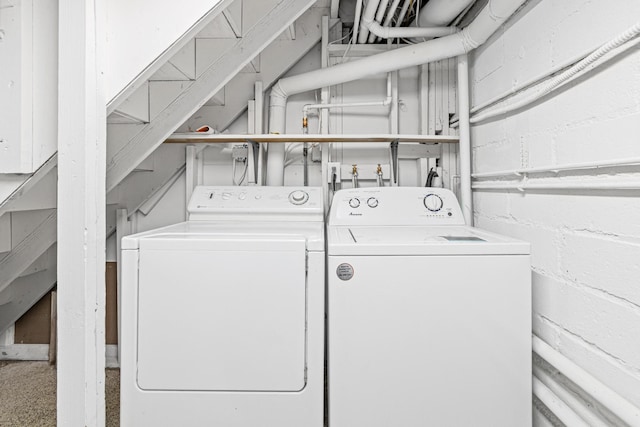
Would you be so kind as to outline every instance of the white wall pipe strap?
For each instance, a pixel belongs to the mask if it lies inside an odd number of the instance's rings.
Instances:
[[[358,36],[357,43],[366,43],[368,38],[369,33],[369,29],[363,23],[367,21],[372,21],[374,18],[380,2],[380,0],[368,0],[362,14],[361,23],[361,27],[360,32]]]
[[[640,425],[640,409],[634,405],[597,379],[539,338],[533,335],[533,351],[557,369],[566,377],[572,381],[604,406],[623,421],[631,426],[636,426]]]
[[[460,183],[460,191],[461,205],[466,224],[472,227],[474,222],[473,211],[471,177],[471,147],[470,126],[469,117],[470,113],[469,108],[470,90],[469,92],[468,56],[466,54],[458,56],[457,61],[458,89],[458,107],[460,119],[459,140]]]
[[[467,53],[484,43],[526,0],[490,0],[472,23],[460,32],[444,37],[362,58],[356,61],[344,63],[279,80],[272,88],[270,99],[270,133],[285,133],[285,110],[287,97],[294,94],[364,78],[383,72],[390,72]],[[274,170],[278,165],[283,166],[282,160],[277,160],[269,153],[267,177],[267,185],[283,185],[283,170]],[[277,148],[279,155],[284,155],[283,148]]]
[[[591,427],[556,395],[536,377],[534,375],[532,384],[533,388],[533,394],[549,408],[564,425],[572,427]]]
[[[631,157],[633,158],[615,159],[609,161],[587,162],[567,164],[534,168],[509,170],[471,174],[473,178],[476,179],[511,176],[520,176],[528,174],[550,173],[548,172],[557,173],[564,171],[586,170],[604,168],[610,168],[616,166],[631,166],[640,165],[640,157]]]
[[[478,114],[471,118],[471,123],[476,123],[493,118],[528,105],[543,97],[597,61],[611,51],[626,43],[640,34],[640,22],[638,22],[611,40],[571,67],[560,74],[554,77],[546,83],[536,92],[517,101],[502,107],[498,107],[485,112]]]

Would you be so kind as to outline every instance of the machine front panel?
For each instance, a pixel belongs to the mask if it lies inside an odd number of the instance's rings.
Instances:
[[[328,310],[329,426],[334,427],[366,426],[371,427],[468,426],[525,427],[531,425],[531,324],[529,255],[498,256],[328,256]]]
[[[159,244],[157,248],[141,247],[139,265],[137,350],[137,385],[144,390],[217,391],[299,391],[305,387],[306,308],[305,239],[292,237],[266,242],[263,238],[252,243],[248,237],[241,243],[222,239],[200,242],[197,249],[188,249],[188,245],[176,245],[175,250]]]

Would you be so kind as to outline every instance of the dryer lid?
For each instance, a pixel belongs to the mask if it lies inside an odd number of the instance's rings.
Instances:
[[[161,228],[127,236],[122,239],[122,250],[139,249],[141,245],[171,247],[169,246],[182,247],[196,245],[200,242],[220,239],[241,241],[249,238],[267,241],[284,237],[302,237],[306,242],[306,250],[311,251],[324,251],[324,226],[322,222],[263,222],[241,221],[188,221]]]

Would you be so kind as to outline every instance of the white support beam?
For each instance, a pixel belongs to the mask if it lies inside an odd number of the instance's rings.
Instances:
[[[37,170],[23,181],[8,197],[0,202],[0,216],[7,212],[11,211],[14,204],[21,199],[23,195],[30,191],[41,179],[48,175],[51,170],[57,165],[57,154],[54,154]]]
[[[60,0],[59,9],[58,173],[58,313],[57,425],[103,427],[105,423],[105,232],[106,97],[105,74],[106,20],[106,0]]]
[[[194,129],[206,124],[220,131],[224,130],[247,109],[247,101],[253,98],[255,93],[253,84],[258,81],[262,81],[264,91],[268,88],[317,44],[321,37],[321,30],[318,24],[322,16],[328,13],[328,8],[320,8],[312,7],[295,22],[297,29],[297,40],[279,39],[273,42],[262,51],[261,56],[265,58],[278,58],[278,61],[266,60],[261,62],[260,73],[239,73],[225,87],[226,92],[234,95],[226,97],[224,105],[206,105],[199,109],[187,122],[189,128]]]
[[[47,258],[49,262],[49,268],[27,276],[19,277],[0,293],[0,301],[9,300],[5,303],[1,304],[0,315],[0,332],[4,331],[11,326],[49,291],[55,284],[57,280],[56,267],[56,249],[54,244],[41,258]]]
[[[57,212],[53,209],[46,218],[27,236],[12,249],[0,262],[0,292],[4,291],[17,278],[56,241],[56,224]]]
[[[282,0],[258,21],[246,34],[243,38],[239,39],[233,48],[221,56],[191,85],[185,90],[148,125],[113,156],[109,163],[107,171],[107,190],[111,190],[131,172],[137,164],[150,155],[168,136],[201,107],[257,55],[314,3],[314,0]]]

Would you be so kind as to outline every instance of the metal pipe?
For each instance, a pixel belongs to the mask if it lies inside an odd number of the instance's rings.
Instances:
[[[366,43],[368,38],[369,33],[369,29],[363,24],[368,21],[372,21],[375,16],[380,0],[368,0],[361,19],[361,29],[357,39],[358,43]]]
[[[478,123],[501,115],[526,106],[541,98],[585,70],[591,65],[607,54],[611,51],[623,45],[640,34],[640,22],[638,22],[614,38],[597,49],[585,58],[544,84],[542,88],[531,95],[505,106],[496,108],[476,115],[471,119],[471,123]]]
[[[355,12],[353,31],[352,39],[352,43],[356,45],[358,38],[358,30],[361,17],[362,8],[362,4],[363,0],[357,0]]]
[[[564,425],[574,427],[591,427],[581,418],[556,395],[537,378],[534,375],[532,383],[534,395],[548,407],[558,418]]]
[[[385,19],[383,23],[383,27],[387,27],[390,26],[391,20],[392,20],[399,5],[400,1],[401,0],[394,0]]]
[[[631,191],[640,190],[640,181],[596,182],[590,182],[581,181],[577,182],[543,183],[536,184],[536,183],[531,184],[527,182],[523,182],[519,184],[509,183],[491,183],[479,182],[472,185],[473,190],[516,190],[522,192],[529,190],[614,190]]]
[[[387,9],[389,2],[389,0],[382,0],[378,8],[377,12],[375,16],[375,21],[373,22],[379,23],[377,24],[381,23]],[[368,43],[373,43],[376,39],[377,38],[375,34],[369,34],[368,41]]]
[[[469,100],[469,77],[468,56],[465,54],[457,57],[458,91],[458,108],[460,120],[459,138],[460,188],[461,208],[467,225],[472,226],[474,222],[473,211],[473,204],[471,180],[471,148]]]
[[[581,418],[591,427],[607,427],[607,425],[596,415],[571,391],[567,389],[550,374],[538,366],[534,365],[533,370],[534,377],[538,379],[552,392],[574,412]]]
[[[383,174],[382,168],[380,164],[378,164],[376,169],[377,183],[378,187],[384,187]]]
[[[431,27],[448,25],[471,4],[476,0],[429,0],[422,8],[418,16],[412,25],[420,27]]]
[[[617,166],[627,166],[640,165],[640,157],[632,157],[634,158],[620,159],[616,159],[608,161],[575,163],[553,166],[534,168],[510,170],[472,174],[472,177],[477,179],[490,177],[515,176],[519,176],[527,174],[543,173],[548,172],[558,173],[563,171],[596,169]]]
[[[562,374],[581,388],[588,394],[594,398],[618,417],[624,422],[631,426],[635,426],[640,425],[640,409],[634,405],[570,360],[541,339],[534,335],[533,338],[533,351],[561,372]]]
[[[429,37],[430,38],[436,37],[440,37],[453,34],[459,31],[456,27],[388,27],[382,26],[373,20],[369,20],[363,16],[362,21],[362,27],[367,29],[371,34],[387,39],[400,38]]]
[[[398,19],[396,22],[395,27],[401,27],[405,17],[410,5],[411,5],[412,0],[405,0],[399,13]]]
[[[352,188],[357,188],[359,187],[358,178],[358,171],[357,166],[358,165],[354,164],[352,166]]]
[[[270,133],[285,133],[285,113],[287,97],[294,94],[364,78],[383,72],[389,72],[464,54],[484,43],[526,0],[489,0],[489,2],[472,23],[459,33],[413,45],[388,51],[351,62],[344,63],[279,80],[273,87],[270,98]],[[269,152],[267,176],[267,185],[283,185],[283,168],[284,148],[281,147]]]

